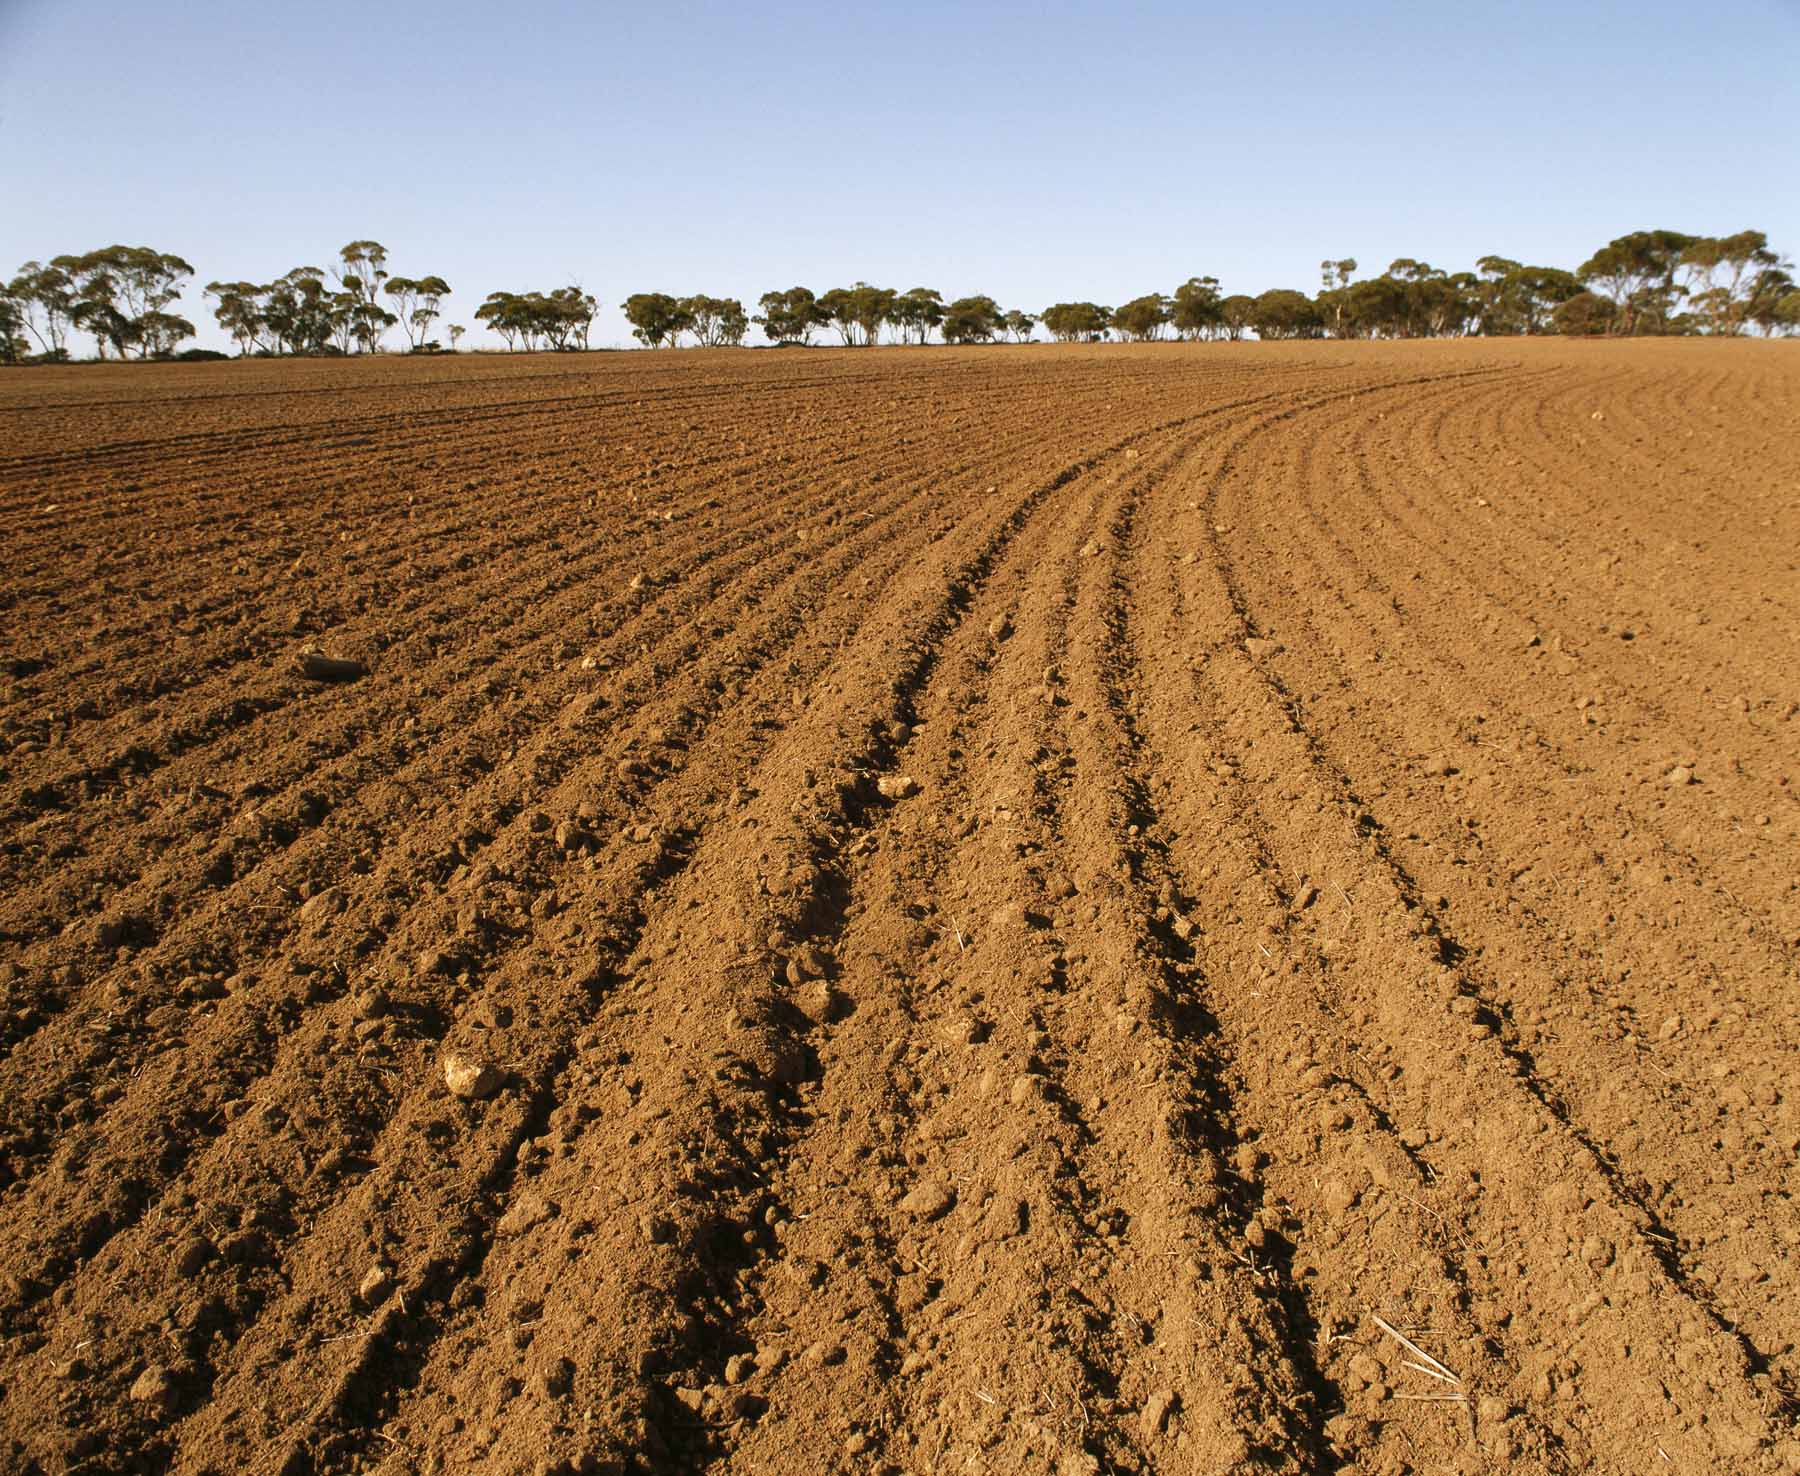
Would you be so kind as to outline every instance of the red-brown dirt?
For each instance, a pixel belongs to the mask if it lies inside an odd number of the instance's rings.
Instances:
[[[649,355],[64,369],[0,376],[0,529],[7,543],[0,772],[0,1470],[23,1473],[656,1472],[1774,1472],[1799,1470],[1799,1018],[1800,356],[1783,344],[1505,342]],[[308,680],[300,650],[363,663],[360,680]]]

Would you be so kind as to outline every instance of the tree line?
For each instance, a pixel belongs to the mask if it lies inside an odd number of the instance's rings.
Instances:
[[[1040,325],[1056,341],[1354,338],[1405,338],[1559,333],[1569,335],[1779,334],[1800,331],[1800,286],[1761,230],[1716,237],[1650,229],[1615,238],[1573,271],[1483,255],[1470,271],[1449,272],[1411,258],[1396,258],[1381,274],[1359,278],[1353,257],[1323,261],[1318,291],[1275,287],[1256,296],[1223,293],[1216,277],[1194,276],[1170,293],[1147,293],[1115,307],[1085,301],[1059,302],[1034,315],[977,295],[950,299],[925,286],[902,291],[858,282],[817,294],[802,286],[765,292],[753,316],[737,298],[640,292],[620,304],[634,337],[648,347],[741,347],[754,323],[774,345],[805,345],[832,333],[842,345],[976,343],[1031,340]],[[397,326],[409,352],[441,351],[434,330],[451,289],[443,277],[391,275],[383,245],[362,239],[343,246],[329,271],[302,265],[267,283],[213,281],[203,288],[217,321],[241,355],[374,353]],[[0,363],[67,360],[72,333],[86,333],[99,357],[167,358],[196,333],[192,322],[171,310],[195,269],[181,257],[149,248],[118,246],[26,263],[0,289]],[[599,304],[579,285],[546,290],[491,292],[473,314],[511,349],[586,350]],[[467,329],[451,323],[445,329],[452,351]]]

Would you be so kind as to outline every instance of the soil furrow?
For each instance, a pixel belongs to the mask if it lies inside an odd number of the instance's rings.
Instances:
[[[1800,601],[1800,370],[1776,343],[1519,340],[475,356],[47,368],[0,376],[0,529],[10,544],[0,671],[0,1469],[33,1476],[227,1472],[644,1476],[656,1471],[1589,1473],[1799,1470],[1793,1193],[1800,1145],[1790,994],[1800,943],[1800,725],[1786,630]],[[305,642],[369,666],[343,686],[299,681],[287,665]]]

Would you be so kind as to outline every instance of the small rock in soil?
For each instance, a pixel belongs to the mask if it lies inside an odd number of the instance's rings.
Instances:
[[[1010,617],[1004,613],[995,617],[989,624],[987,628],[989,636],[996,641],[1001,641],[1009,637],[1013,629]]]
[[[592,834],[574,822],[565,820],[557,825],[554,834],[555,843],[566,853],[591,850],[596,843]]]
[[[898,800],[912,796],[918,792],[919,787],[915,779],[908,775],[882,775],[877,782],[878,791],[885,799]]]
[[[478,1100],[493,1096],[500,1084],[500,1074],[489,1064],[459,1053],[452,1053],[444,1058],[443,1071],[446,1085],[453,1094],[466,1100]]]
[[[1176,1405],[1177,1397],[1172,1390],[1164,1388],[1153,1392],[1143,1404],[1139,1425],[1143,1436],[1147,1441],[1161,1432],[1170,1413]]]
[[[310,680],[325,682],[345,682],[358,680],[368,672],[363,662],[353,659],[332,657],[314,650],[306,649],[296,654],[295,665],[300,675]]]
[[[163,1412],[172,1404],[175,1394],[175,1383],[170,1371],[162,1364],[151,1364],[143,1370],[131,1386],[129,1396],[133,1401],[147,1406],[155,1412]]]
[[[1244,648],[1249,656],[1258,660],[1266,659],[1280,653],[1284,649],[1280,642],[1265,638],[1250,638],[1244,642]]]
[[[358,1297],[365,1305],[373,1307],[385,1300],[393,1285],[393,1274],[387,1266],[377,1263],[366,1272],[358,1286]]]
[[[355,998],[353,1005],[353,1012],[356,1019],[363,1021],[373,1021],[385,1016],[389,1009],[389,1000],[384,990],[378,987],[371,987],[359,993]]]

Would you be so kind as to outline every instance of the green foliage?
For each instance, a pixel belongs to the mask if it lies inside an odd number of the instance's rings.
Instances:
[[[39,352],[54,359],[65,356],[67,331],[73,324],[73,312],[76,301],[74,283],[68,272],[58,265],[27,261],[5,289],[21,316],[23,328],[38,344]]]
[[[877,288],[859,280],[852,287],[832,289],[819,297],[818,306],[846,346],[871,345],[878,341],[879,329],[884,322],[890,321],[898,295],[893,289]]]
[[[1112,318],[1111,310],[1090,302],[1066,302],[1051,305],[1044,310],[1041,316],[1042,324],[1057,342],[1094,342],[1104,338]]]
[[[896,296],[890,308],[888,321],[894,326],[900,342],[927,343],[931,332],[943,322],[944,306],[941,294],[934,289],[916,287]]]
[[[1243,294],[1233,294],[1222,299],[1219,311],[1225,335],[1230,341],[1240,341],[1251,325],[1256,305],[1255,299]]]
[[[134,351],[141,358],[167,355],[183,337],[192,336],[193,328],[184,318],[163,311],[179,297],[184,281],[193,274],[193,267],[177,256],[148,248],[116,245],[77,256],[58,256],[49,264],[67,282],[67,322],[92,334],[102,358],[109,345],[121,359]]]
[[[1216,277],[1193,276],[1168,295],[1149,292],[1113,309],[1088,301],[1056,302],[1041,315],[1001,310],[990,296],[969,296],[947,304],[937,290],[919,286],[902,293],[861,281],[816,297],[804,286],[764,293],[753,319],[736,298],[639,292],[620,304],[637,339],[649,347],[677,346],[686,332],[702,347],[740,346],[754,321],[774,344],[809,343],[820,326],[831,325],[845,345],[876,345],[885,325],[895,342],[923,344],[938,330],[948,344],[1031,339],[1040,321],[1057,341],[1155,340],[1171,329],[1183,338],[1392,338],[1483,335],[1793,332],[1797,297],[1792,265],[1770,248],[1764,232],[1748,229],[1719,237],[1646,229],[1614,238],[1573,272],[1491,254],[1479,257],[1472,271],[1448,272],[1416,258],[1398,257],[1377,277],[1357,281],[1354,257],[1321,260],[1321,288],[1313,298],[1289,288],[1225,296]],[[90,334],[100,357],[168,358],[195,329],[174,309],[193,268],[182,258],[145,247],[118,246],[24,263],[10,282],[0,282],[0,362],[66,359],[71,332]],[[327,272],[304,265],[269,283],[215,279],[203,291],[239,354],[377,352],[385,331],[398,324],[414,353],[438,348],[432,334],[451,289],[442,277],[389,275],[387,248],[366,238],[343,245]],[[492,292],[475,314],[512,348],[586,349],[596,309],[595,298],[573,285],[546,293]],[[454,324],[447,332],[453,350],[465,329]]]
[[[1669,230],[1638,231],[1615,239],[1582,264],[1575,274],[1588,288],[1610,299],[1618,310],[1614,318],[1615,330],[1625,334],[1666,332],[1675,301],[1681,290],[1674,280],[1684,252],[1695,243],[1695,237]]]
[[[666,343],[674,347],[681,333],[689,327],[690,323],[680,300],[668,294],[656,292],[633,294],[620,306],[632,328],[633,335],[648,347],[655,348]]]
[[[796,286],[785,291],[765,292],[758,301],[763,312],[752,320],[763,328],[765,335],[772,343],[808,345],[815,330],[829,322],[829,314],[820,306],[813,293],[805,287]]]
[[[1255,298],[1249,316],[1250,323],[1261,339],[1286,339],[1319,337],[1323,332],[1323,321],[1314,303],[1304,293],[1291,289],[1272,289]]]
[[[740,301],[736,299],[720,299],[701,294],[682,299],[678,307],[686,321],[685,326],[695,334],[697,344],[702,347],[740,346],[749,326],[749,320]]]
[[[1209,276],[1191,278],[1175,290],[1170,304],[1170,322],[1180,336],[1189,341],[1212,337],[1224,330],[1218,279]]]
[[[432,322],[441,315],[440,303],[443,297],[450,295],[452,288],[440,277],[431,275],[417,280],[398,276],[387,279],[385,291],[395,302],[397,318],[411,348],[417,348],[425,342]]]
[[[8,286],[0,286],[0,364],[13,365],[30,353],[30,342],[25,333],[26,316],[24,306]]]
[[[510,350],[522,346],[526,351],[549,350],[566,351],[587,347],[592,321],[597,312],[597,300],[576,285],[543,292],[514,293],[503,291],[491,293],[475,311],[475,317],[497,332]],[[453,346],[464,330],[453,325],[450,331]]]
[[[1031,339],[1038,321],[1036,317],[1015,308],[1004,313],[1002,317],[1002,324],[1009,337],[1016,342],[1026,342]]]
[[[1004,315],[993,298],[982,294],[958,299],[945,306],[942,326],[943,337],[946,344],[966,344],[990,341],[1004,329]]]
[[[1556,268],[1529,266],[1498,256],[1484,256],[1476,262],[1478,275],[1470,288],[1477,331],[1485,335],[1529,335],[1551,331],[1554,308],[1583,290],[1575,274]]]
[[[1681,264],[1687,273],[1686,291],[1691,305],[1714,334],[1737,335],[1747,322],[1756,320],[1761,302],[1778,300],[1792,283],[1783,263],[1769,247],[1762,231],[1746,230],[1727,237],[1704,237],[1693,240],[1682,253]]]
[[[377,294],[388,275],[385,266],[387,251],[380,243],[370,240],[350,242],[339,251],[339,265],[333,270],[341,289],[334,297],[333,318],[334,339],[346,353],[353,341],[365,353],[376,352],[383,333],[398,321],[398,316],[380,307]]]
[[[1557,332],[1570,336],[1588,336],[1611,333],[1622,314],[1621,308],[1612,298],[1584,290],[1562,302],[1553,312],[1553,321]]]
[[[1171,300],[1159,294],[1147,294],[1131,300],[1113,311],[1109,324],[1124,338],[1135,341],[1150,341],[1161,337],[1165,325],[1169,322],[1172,310]]]

